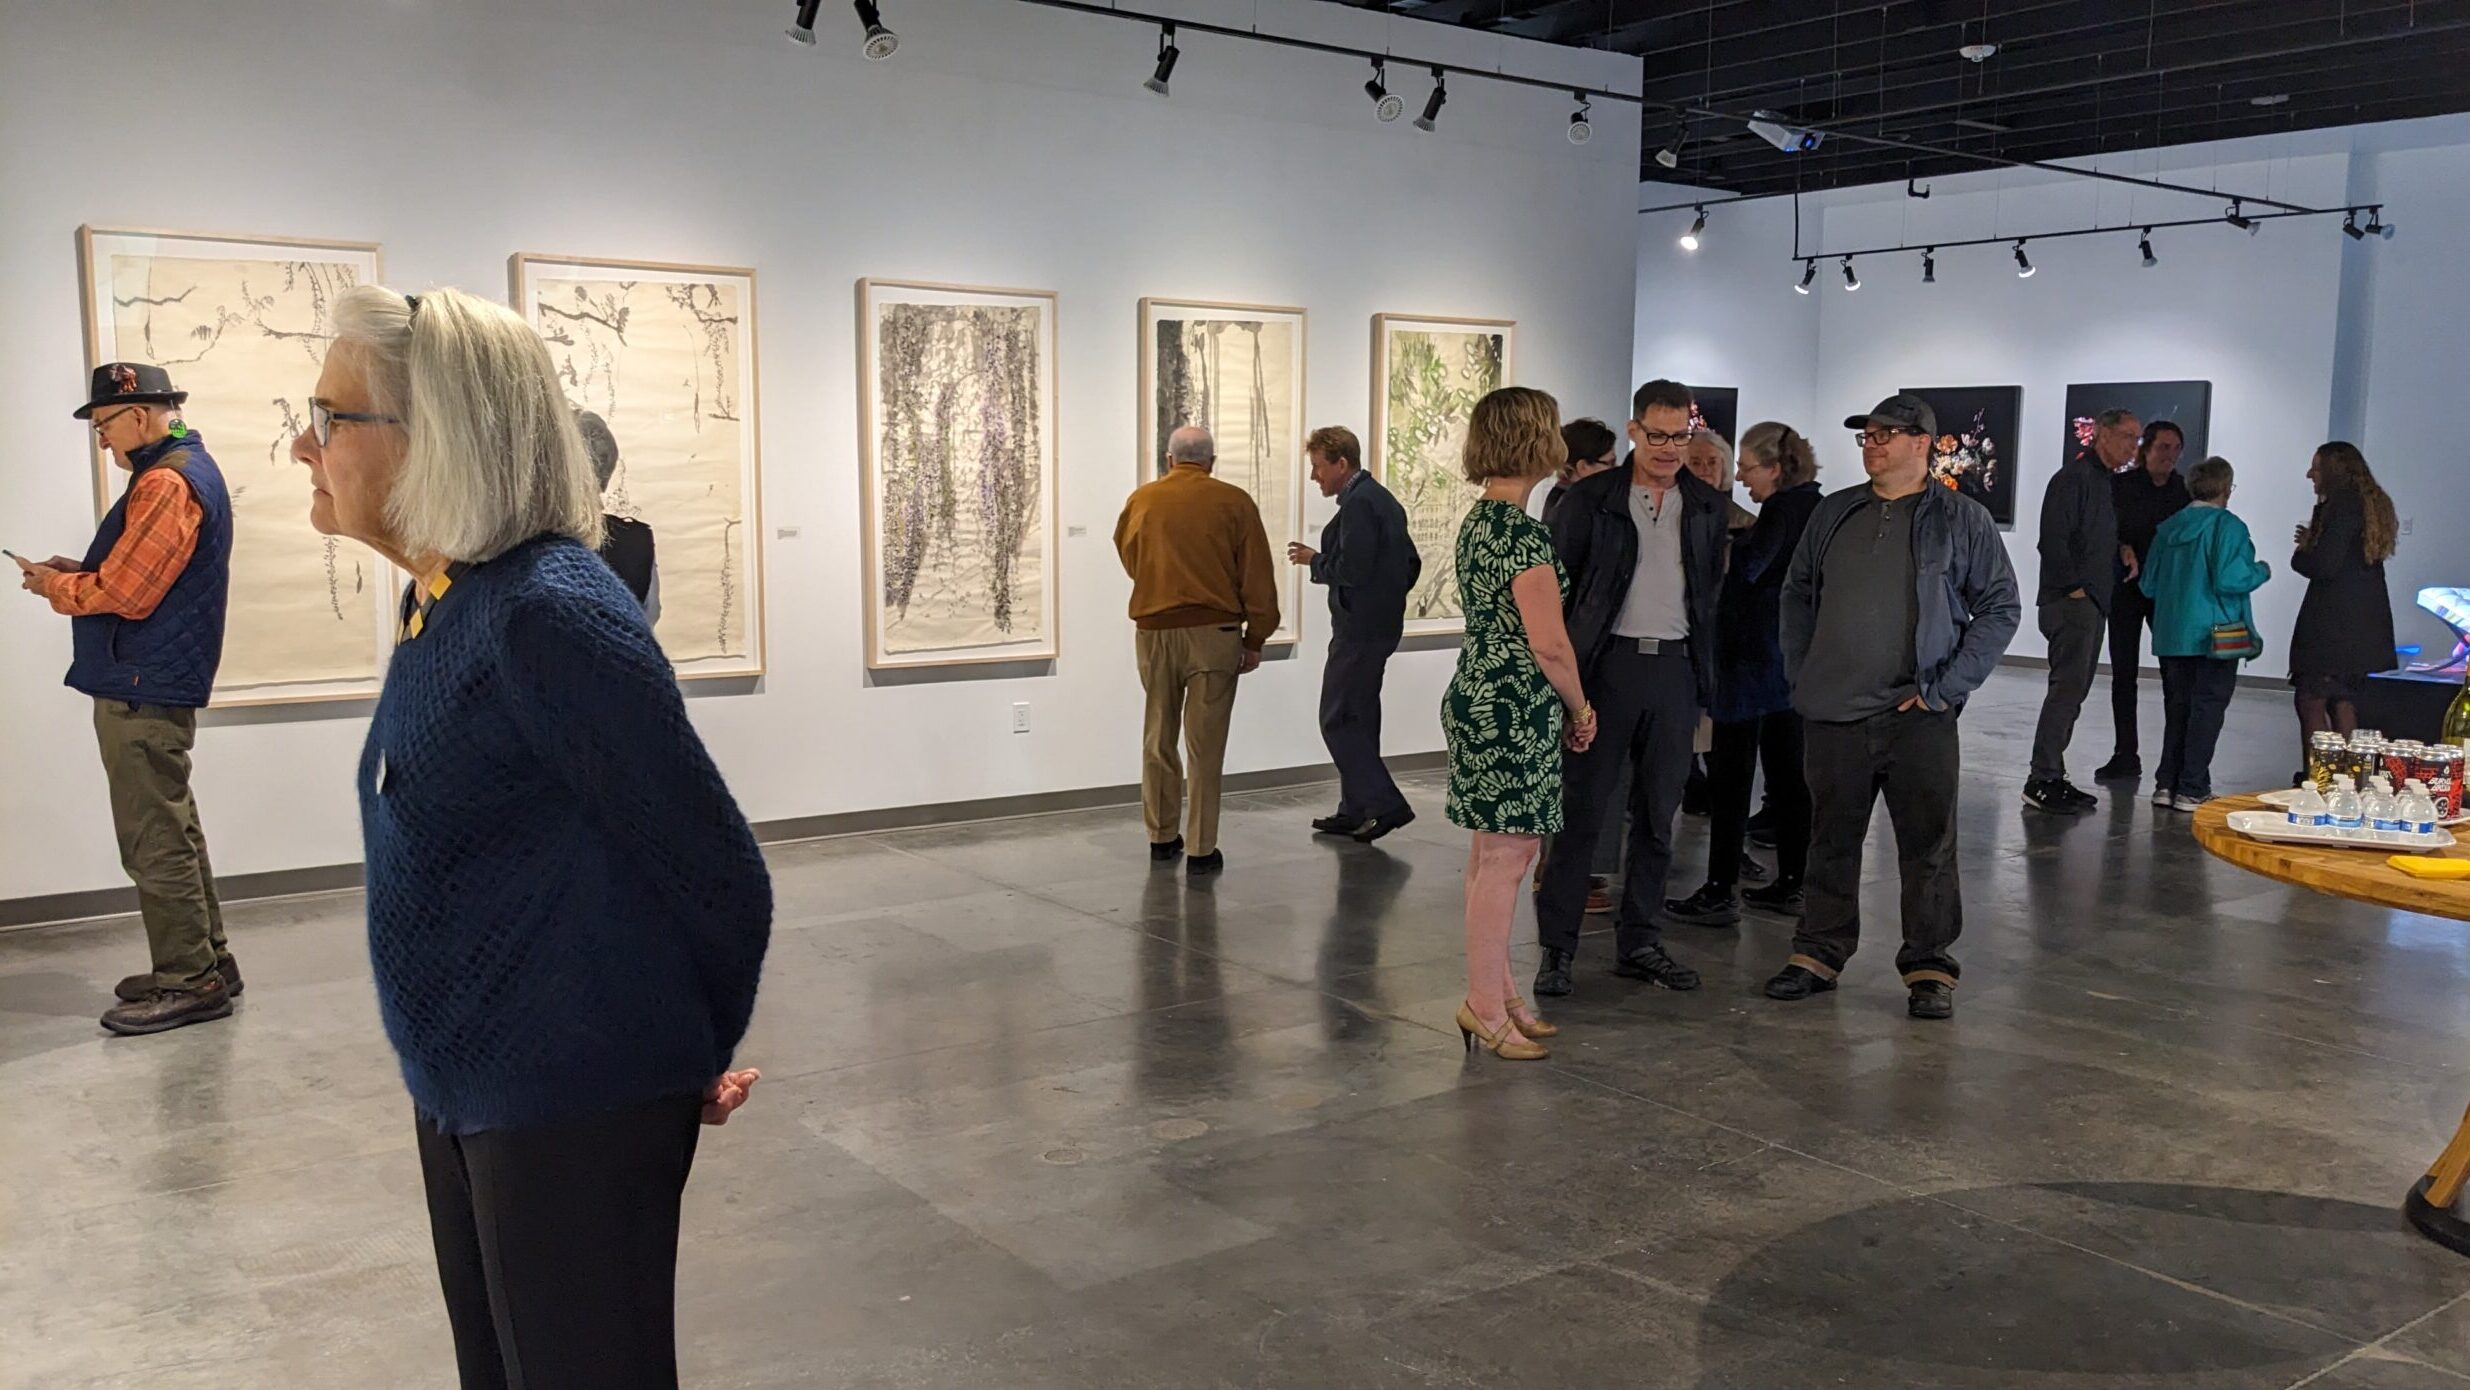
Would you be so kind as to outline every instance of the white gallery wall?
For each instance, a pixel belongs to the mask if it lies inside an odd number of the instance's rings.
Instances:
[[[80,549],[94,526],[85,435],[68,415],[85,383],[74,239],[79,224],[377,241],[395,287],[454,285],[504,298],[507,256],[519,251],[750,266],[757,269],[770,673],[755,689],[699,690],[692,712],[751,817],[772,820],[1135,782],[1141,701],[1110,528],[1136,476],[1136,302],[1144,295],[1302,305],[1309,310],[1308,422],[1367,426],[1375,312],[1516,319],[1516,379],[1610,410],[1626,398],[1631,322],[1624,286],[1635,276],[1637,128],[1629,107],[1600,107],[1592,145],[1567,143],[1568,94],[1459,79],[1435,135],[1370,119],[1362,62],[1186,32],[1171,102],[1144,93],[1155,29],[999,0],[886,4],[904,47],[891,63],[863,63],[847,5],[826,5],[815,51],[784,39],[790,0],[527,0],[521,7],[484,0],[228,0],[206,9],[163,1],[11,0],[0,32],[0,405],[11,447],[0,467],[0,544],[35,555]],[[1058,291],[1062,659],[1035,675],[871,682],[862,664],[854,283],[866,275]],[[57,684],[68,657],[67,624],[24,596],[0,606],[0,713],[11,793],[0,801],[0,900],[120,885],[87,701]],[[198,794],[221,874],[355,862],[360,853],[350,777],[368,711],[342,707],[210,713],[199,741]],[[1632,91],[1636,62],[1395,20],[1303,0],[1187,0],[1166,13]],[[1244,682],[1229,752],[1231,772],[1323,762],[1314,716],[1326,614],[1313,590],[1301,649]],[[1393,663],[1387,704],[1392,751],[1438,749],[1437,707],[1455,650],[1416,650]],[[132,48],[167,70],[122,90],[103,59]],[[1428,79],[1401,63],[1390,82],[1419,105]],[[1026,701],[1032,731],[1012,733],[1012,705]],[[1306,520],[1315,537],[1329,505],[1313,496]]]
[[[2141,267],[2134,233],[2031,243],[2035,276],[2021,279],[2007,244],[1939,251],[1936,284],[1923,284],[1918,253],[1858,259],[1861,290],[1845,291],[1838,262],[1823,258],[1811,295],[1797,295],[1791,198],[1714,208],[1701,252],[1677,248],[1689,211],[1640,216],[1638,342],[1633,372],[1741,387],[1743,423],[1771,415],[1812,431],[1830,487],[1859,481],[1859,458],[1840,420],[1903,386],[2022,385],[2019,497],[2009,548],[2029,600],[2038,578],[2035,542],[2041,493],[2060,462],[2066,387],[2079,382],[2195,379],[2213,382],[2209,448],[2239,467],[2236,501],[2277,576],[2256,598],[2269,652],[2252,672],[2280,676],[2304,581],[2288,573],[2289,534],[2313,505],[2304,469],[2316,444],[2346,435],[2362,446],[2411,529],[2388,573],[2401,641],[2441,646],[2444,630],[2411,602],[2420,585],[2470,583],[2470,567],[2440,535],[2470,510],[2470,473],[2460,465],[2462,327],[2470,311],[2470,123],[2451,118],[2102,157],[2104,171],[2322,206],[2383,199],[2399,236],[2353,243],[2331,218],[2269,222],[2252,238],[2222,225],[2156,231],[2156,268]],[[1900,184],[1802,199],[1800,244],[1803,255],[2219,215],[2226,200],[2012,169],[1931,180],[1928,200],[1910,199]],[[1687,333],[1649,331],[1662,305],[1686,305]],[[1689,190],[1645,185],[1639,207],[1686,201]],[[2037,657],[2045,647],[2029,616],[2010,651]],[[1699,314],[1723,320],[1714,333],[1701,330]]]

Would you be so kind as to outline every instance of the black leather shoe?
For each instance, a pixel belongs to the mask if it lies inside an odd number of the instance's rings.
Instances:
[[[1560,997],[1569,995],[1573,989],[1571,968],[1574,960],[1573,953],[1546,947],[1542,951],[1541,963],[1533,984],[1534,994],[1546,997]]]
[[[1912,985],[1909,990],[1908,1015],[1916,1020],[1941,1020],[1951,1018],[1954,1011],[1952,989],[1939,981],[1922,981]]]
[[[1834,979],[1823,977],[1801,965],[1789,965],[1766,982],[1763,992],[1771,999],[1796,1001],[1836,989],[1838,983]]]
[[[1180,855],[1184,847],[1184,840],[1180,835],[1168,842],[1152,842],[1149,847],[1149,854],[1153,862],[1169,862]]]
[[[218,979],[205,988],[189,990],[152,989],[143,999],[117,1004],[100,1017],[101,1026],[118,1035],[141,1035],[157,1033],[230,1016],[234,1009],[228,988]]]
[[[1773,884],[1746,890],[1742,894],[1742,901],[1745,906],[1763,911],[1796,918],[1803,914],[1805,907],[1805,895],[1800,883],[1779,880]]]
[[[1315,819],[1311,823],[1315,835],[1351,835],[1365,823],[1361,818],[1341,816],[1330,816]]]
[[[1740,903],[1732,891],[1709,882],[1688,898],[1666,900],[1665,915],[1676,921],[1688,924],[1713,927],[1734,925],[1740,921]]]
[[[115,997],[124,1002],[139,1002],[155,989],[154,976],[151,971],[123,978],[114,987]],[[245,987],[234,957],[228,954],[217,957],[216,966],[230,995],[236,998]]]
[[[1366,820],[1352,832],[1352,837],[1359,843],[1370,844],[1382,838],[1393,831],[1413,822],[1416,817],[1411,808],[1403,808],[1392,815],[1376,816]]]
[[[1225,863],[1223,851],[1214,851],[1208,855],[1194,856],[1187,859],[1186,865],[1187,876],[1196,878],[1215,875],[1223,871]]]
[[[2096,781],[2135,781],[2141,779],[2143,768],[2139,756],[2131,753],[2120,753],[2099,768],[2094,775]]]
[[[1701,983],[1699,972],[1676,961],[1659,946],[1650,945],[1637,948],[1622,956],[1616,963],[1614,973],[1620,977],[1642,980],[1679,993],[1697,989]]]

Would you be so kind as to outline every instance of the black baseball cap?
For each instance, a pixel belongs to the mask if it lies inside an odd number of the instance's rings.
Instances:
[[[1936,414],[1926,401],[1911,393],[1899,393],[1881,401],[1868,413],[1846,417],[1845,428],[1862,431],[1875,422],[1934,436],[1937,432]]]

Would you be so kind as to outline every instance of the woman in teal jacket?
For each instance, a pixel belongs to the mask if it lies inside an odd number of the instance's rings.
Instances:
[[[2236,684],[2239,663],[2261,655],[2249,596],[2270,578],[2270,567],[2258,559],[2247,525],[2226,509],[2235,477],[2228,461],[2215,456],[2194,468],[2188,484],[2193,503],[2161,525],[2142,569],[2140,587],[2153,601],[2154,650],[2162,668],[2165,705],[2165,733],[2152,804],[2191,812],[2212,795],[2210,765]]]

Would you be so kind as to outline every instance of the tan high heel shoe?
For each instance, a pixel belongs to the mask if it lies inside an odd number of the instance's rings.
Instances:
[[[1513,993],[1504,1002],[1511,1022],[1521,1034],[1531,1039],[1542,1040],[1558,1036],[1561,1031],[1558,1027],[1536,1014],[1525,1000]]]
[[[1471,1050],[1480,1042],[1485,1050],[1504,1060],[1516,1061],[1539,1060],[1549,1056],[1549,1049],[1526,1039],[1514,1022],[1505,1022],[1497,1034],[1488,1032],[1469,1005],[1461,1003],[1456,1020],[1466,1047]]]

